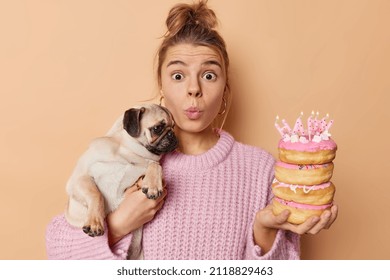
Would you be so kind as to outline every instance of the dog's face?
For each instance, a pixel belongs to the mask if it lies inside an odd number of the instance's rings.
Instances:
[[[173,131],[174,121],[170,112],[164,107],[155,104],[151,104],[138,108],[131,108],[125,112],[123,120],[123,127],[131,137],[136,139],[149,151],[154,154],[159,155],[172,151],[177,147],[178,141]]]

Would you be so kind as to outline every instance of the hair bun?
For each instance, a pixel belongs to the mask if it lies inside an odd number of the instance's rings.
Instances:
[[[200,0],[198,3],[190,4],[179,4],[175,6],[171,9],[167,18],[166,23],[168,30],[167,35],[172,36],[176,35],[179,31],[186,27],[189,28],[193,28],[199,26],[205,29],[213,29],[217,27],[217,19],[214,11],[207,7],[207,1]]]

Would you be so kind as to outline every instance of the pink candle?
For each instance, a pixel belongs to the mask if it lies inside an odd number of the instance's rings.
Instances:
[[[321,133],[325,130],[326,126],[326,119],[329,118],[329,114],[326,115],[326,116],[322,118],[320,126],[321,131],[320,131]]]
[[[287,129],[288,133],[292,132],[291,131],[291,129],[287,122],[286,123],[285,119],[283,119],[282,122],[284,125],[283,129],[284,128]]]
[[[299,117],[298,117],[294,126],[293,130],[293,134],[297,134],[297,132],[298,132],[300,128],[299,129],[301,122],[301,118],[303,114],[303,113],[302,111]]]
[[[313,134],[314,134],[318,135],[319,133],[319,121],[318,119],[319,113],[317,110],[316,115],[314,121],[314,130]]]
[[[305,132],[302,121],[300,120],[299,130],[300,134],[301,135],[305,135]]]
[[[312,132],[312,128],[313,118],[314,112],[313,110],[311,114],[307,120],[307,126],[308,130],[309,142],[311,139]]]
[[[326,127],[326,131],[330,131],[329,130],[333,123],[333,120],[329,121],[329,122]]]

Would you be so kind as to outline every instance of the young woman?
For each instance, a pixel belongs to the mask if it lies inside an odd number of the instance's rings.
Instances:
[[[330,211],[326,211],[319,217],[312,217],[299,226],[287,222],[288,210],[275,217],[269,205],[272,195],[271,188],[274,160],[270,154],[261,149],[236,142],[231,135],[215,126],[215,122],[225,120],[231,98],[228,75],[229,61],[224,41],[215,29],[217,20],[213,11],[209,9],[204,1],[192,5],[180,4],[172,8],[166,21],[168,30],[158,52],[158,82],[162,102],[171,111],[176,123],[175,131],[180,143],[178,150],[165,156],[162,161],[166,187],[163,195],[158,200],[148,200],[141,191],[131,188],[126,191],[124,200],[117,210],[109,214],[106,220],[106,234],[100,237],[91,238],[81,231],[68,225],[63,215],[55,217],[48,227],[46,237],[48,257],[54,259],[125,259],[132,236],[132,231],[143,224],[143,250],[145,259],[299,259],[299,235],[306,233],[315,234],[331,225],[337,217],[337,206],[333,206]]]

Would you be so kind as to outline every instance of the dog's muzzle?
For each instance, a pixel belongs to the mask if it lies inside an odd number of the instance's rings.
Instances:
[[[168,127],[166,130],[153,144],[147,146],[146,148],[151,152],[154,154],[159,155],[170,152],[177,148],[178,144],[178,140],[174,133],[172,128]]]

